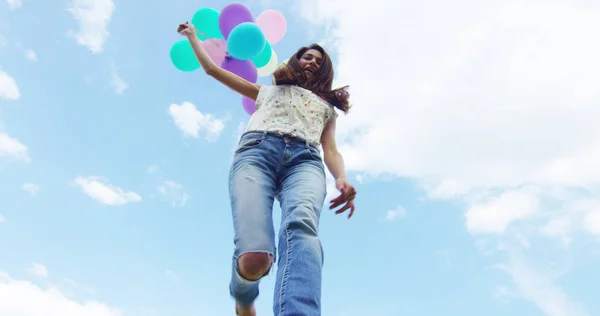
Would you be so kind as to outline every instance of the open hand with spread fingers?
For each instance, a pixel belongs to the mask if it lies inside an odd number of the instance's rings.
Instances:
[[[355,209],[354,200],[356,195],[356,191],[353,185],[345,178],[338,178],[336,181],[336,188],[342,193],[337,197],[330,201],[330,209],[332,210],[340,206],[343,206],[334,212],[335,214],[339,214],[343,213],[349,209],[348,219],[352,217],[354,213]]]

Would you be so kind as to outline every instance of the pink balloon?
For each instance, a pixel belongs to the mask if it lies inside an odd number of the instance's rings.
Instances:
[[[225,59],[227,53],[226,49],[227,49],[226,41],[222,39],[212,38],[214,39],[208,39],[202,43],[203,47],[208,54],[215,63],[220,66]]]
[[[249,115],[251,115],[256,111],[255,106],[255,101],[243,96],[242,104],[243,106],[244,111]]]
[[[274,10],[270,9],[264,11],[260,14],[256,20],[256,24],[260,27],[264,34],[267,40],[270,44],[274,44],[278,42],[282,39],[286,32],[287,27],[287,23],[285,18],[281,12]]]

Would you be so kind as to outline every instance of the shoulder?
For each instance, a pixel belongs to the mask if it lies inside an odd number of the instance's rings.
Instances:
[[[261,85],[263,84],[259,85],[259,91],[257,99],[263,98],[265,97],[272,92],[274,87],[276,87],[277,86],[267,85]]]
[[[334,106],[329,102],[317,94],[312,92],[310,92],[313,99],[320,103],[326,108],[327,108],[330,115],[330,116],[337,117],[338,115]]]

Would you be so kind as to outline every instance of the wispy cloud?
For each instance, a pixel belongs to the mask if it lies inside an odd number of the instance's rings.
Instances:
[[[37,55],[35,51],[31,49],[26,49],[24,52],[26,58],[29,60],[34,62],[37,61]]]
[[[159,166],[155,165],[152,165],[147,168],[147,173],[150,174],[154,174],[159,171]]]
[[[0,157],[7,157],[15,159],[19,161],[26,162],[32,161],[28,154],[28,147],[16,139],[8,135],[7,133],[0,131]]]
[[[127,90],[129,88],[129,84],[122,79],[117,72],[117,68],[114,64],[112,65],[111,66],[111,85],[113,88],[116,94],[122,95],[126,89]]]
[[[509,261],[505,264],[498,265],[497,267],[506,272],[511,276],[516,285],[518,293],[520,296],[533,302],[548,316],[562,316],[566,315],[573,316],[588,316],[588,313],[578,303],[574,302],[556,282],[553,278],[549,277],[548,273],[544,273],[540,271],[539,267],[533,265],[521,254],[509,251]]]
[[[37,184],[31,183],[26,183],[21,186],[21,187],[24,191],[28,192],[30,195],[35,196],[39,193],[40,189],[40,188]]]
[[[121,206],[130,203],[134,203],[142,201],[142,198],[136,193],[131,191],[127,192],[120,188],[107,183],[106,180],[100,177],[95,177],[77,177],[72,183],[77,186],[88,196],[102,204],[113,206]]]
[[[38,263],[32,263],[28,269],[27,270],[28,273],[34,276],[43,277],[47,277],[48,275],[48,270],[42,265]]]
[[[77,23],[79,28],[77,31],[70,31],[69,35],[73,37],[79,45],[86,46],[93,54],[102,53],[104,44],[109,36],[108,25],[115,10],[115,5],[113,0],[73,0],[68,9],[69,12]]]
[[[386,220],[390,221],[402,218],[405,218],[407,215],[407,213],[405,209],[400,205],[397,206],[397,207],[391,210],[388,210],[386,213]]]
[[[170,280],[172,281],[176,281],[179,280],[179,275],[173,271],[171,270],[166,270],[165,273],[166,277]]]
[[[22,1],[20,0],[6,0],[7,3],[9,8],[12,9],[16,9],[21,7],[22,5]]]
[[[18,100],[21,96],[20,91],[14,78],[0,68],[0,99],[11,100]]]
[[[182,185],[176,182],[172,181],[166,181],[162,184],[158,188],[159,193],[165,198],[170,201],[171,205],[175,207],[183,207],[191,197],[184,189]]]

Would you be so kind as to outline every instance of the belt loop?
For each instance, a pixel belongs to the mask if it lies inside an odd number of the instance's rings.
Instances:
[[[262,140],[264,141],[266,139],[268,132],[269,131],[265,130],[263,131]]]
[[[310,144],[311,145],[308,139],[305,139],[306,147],[309,148],[310,148]]]

